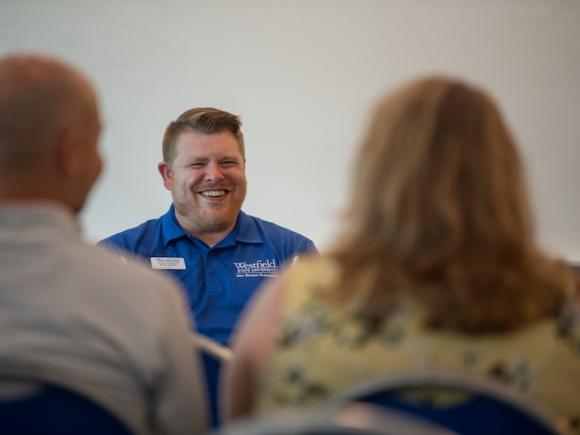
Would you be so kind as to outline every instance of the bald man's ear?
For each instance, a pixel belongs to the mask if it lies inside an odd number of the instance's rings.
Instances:
[[[70,128],[66,128],[58,135],[54,145],[55,150],[54,154],[55,162],[55,167],[58,173],[68,178],[78,175],[82,169],[82,145],[79,139],[79,135],[77,131]]]

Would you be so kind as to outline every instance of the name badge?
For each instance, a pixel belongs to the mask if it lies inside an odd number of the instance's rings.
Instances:
[[[186,268],[184,258],[180,257],[150,257],[151,265],[153,269],[164,270],[185,270]]]

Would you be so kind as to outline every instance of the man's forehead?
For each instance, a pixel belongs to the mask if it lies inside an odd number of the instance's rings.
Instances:
[[[180,133],[176,140],[176,147],[177,155],[186,154],[206,154],[210,153],[233,154],[237,154],[241,156],[240,146],[235,136],[230,132],[226,130],[221,132],[207,134],[199,131],[189,130]]]

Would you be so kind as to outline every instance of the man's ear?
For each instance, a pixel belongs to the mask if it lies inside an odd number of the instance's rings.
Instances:
[[[158,170],[163,180],[164,187],[168,190],[172,190],[173,188],[173,172],[170,165],[165,162],[160,162],[158,165]]]
[[[74,130],[70,128],[66,128],[58,134],[54,146],[55,150],[54,155],[56,171],[68,178],[78,175],[82,170],[82,145],[79,140],[78,133]]]

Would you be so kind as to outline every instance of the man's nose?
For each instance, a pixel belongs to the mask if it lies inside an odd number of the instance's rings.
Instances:
[[[221,180],[224,178],[223,175],[219,166],[220,165],[215,162],[211,162],[207,165],[206,170],[206,181],[210,181],[213,182]]]

